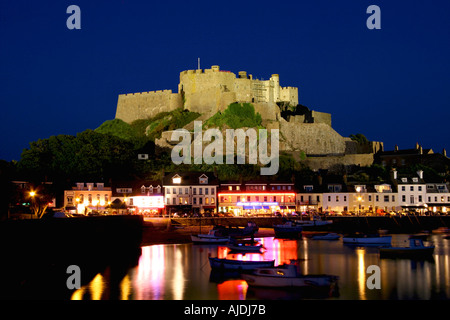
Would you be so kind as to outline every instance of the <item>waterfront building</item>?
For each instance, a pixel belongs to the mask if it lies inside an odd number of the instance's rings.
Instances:
[[[294,183],[290,182],[249,181],[244,183],[229,181],[220,183],[218,195],[218,202],[219,212],[230,213],[235,216],[258,215],[289,214],[295,212],[296,208],[296,193],[294,189]]]
[[[398,204],[403,210],[408,211],[420,211],[422,212],[427,211],[426,200],[426,183],[425,183],[422,170],[417,171],[415,175],[399,175],[395,169],[393,172],[393,178],[397,185],[398,195]]]
[[[140,180],[141,181],[136,181],[118,182],[114,183],[111,209],[117,213],[127,213],[149,215],[162,215],[165,207],[164,202],[163,189],[160,182]]]
[[[328,192],[323,193],[323,209],[325,213],[348,213],[349,203],[349,194],[346,189],[346,186],[341,184],[328,184]]]
[[[212,173],[204,172],[173,172],[165,175],[163,179],[164,195],[164,200],[166,208],[166,212],[170,215],[175,213],[182,214],[213,214],[217,212],[217,189],[219,185],[218,178]]]
[[[322,212],[322,206],[323,193],[319,186],[312,184],[305,184],[300,186],[301,187],[297,190],[296,199],[296,207],[299,212]]]
[[[105,187],[103,183],[89,183],[79,182],[70,190],[64,190],[64,207],[67,211],[80,214],[86,214],[93,211],[105,211],[107,206],[111,203],[112,192],[110,187]]]
[[[448,183],[426,183],[426,201],[425,206],[428,211],[435,213],[448,214],[450,206],[450,196],[449,187]]]
[[[371,215],[382,215],[399,209],[397,205],[397,194],[393,189],[391,185],[386,183],[382,184],[375,184],[357,184],[347,187],[349,194],[348,196],[349,200],[349,208],[350,212],[358,214],[363,213]]]

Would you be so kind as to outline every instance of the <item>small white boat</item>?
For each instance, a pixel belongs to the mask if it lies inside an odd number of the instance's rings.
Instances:
[[[338,277],[337,276],[321,274],[319,275],[305,275],[301,274],[298,263],[291,261],[291,264],[285,264],[271,268],[260,268],[256,269],[250,274],[243,274],[242,277],[250,287],[275,287],[279,288],[288,287],[326,287],[334,285],[337,281]]]
[[[209,257],[210,265],[212,269],[225,270],[246,271],[264,267],[273,267],[275,260],[257,261],[234,260],[223,258],[224,259],[219,258],[215,258]]]
[[[340,235],[336,233],[329,233],[322,235],[318,235],[312,236],[312,239],[315,240],[336,240],[340,239]]]
[[[391,245],[392,236],[369,235],[366,234],[359,234],[355,235],[348,235],[343,237],[343,243],[346,244],[369,245],[376,245],[387,246]]]
[[[380,248],[380,257],[396,257],[417,258],[421,258],[430,257],[434,251],[435,245],[425,246],[422,239],[418,237],[409,237],[409,246],[401,247],[396,247],[392,246],[388,247]]]
[[[229,237],[217,236],[216,234],[216,230],[210,230],[208,234],[203,234],[191,235],[191,239],[193,243],[202,244],[222,244],[227,243],[230,239]]]

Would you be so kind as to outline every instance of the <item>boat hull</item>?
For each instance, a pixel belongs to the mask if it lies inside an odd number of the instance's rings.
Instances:
[[[324,235],[316,235],[311,238],[314,240],[336,240],[340,239],[340,236],[337,234],[328,234]]]
[[[380,248],[380,257],[399,258],[420,258],[431,257],[434,251],[435,247],[433,245],[428,247],[420,248],[398,247],[392,247]]]
[[[258,245],[254,246],[253,245],[249,246],[245,245],[241,245],[231,244],[232,245],[227,245],[228,248],[233,251],[240,252],[261,252],[261,251],[263,247],[262,245]]]
[[[379,237],[343,237],[343,243],[346,244],[370,245],[389,245],[391,244],[392,236],[383,236]]]
[[[191,239],[193,243],[200,244],[223,244],[228,242],[229,240],[229,238],[219,237],[210,237],[198,235],[199,236],[193,235],[191,235]]]
[[[252,270],[260,268],[274,267],[274,260],[266,261],[250,261],[234,260],[215,258],[210,257],[209,260],[211,268],[215,270],[224,270],[245,271]]]
[[[299,287],[323,287],[330,286],[336,282],[337,278],[333,276],[327,275],[307,275],[296,277],[280,277],[266,276],[250,274],[242,275],[242,276],[249,286],[254,287],[269,287],[276,288]]]

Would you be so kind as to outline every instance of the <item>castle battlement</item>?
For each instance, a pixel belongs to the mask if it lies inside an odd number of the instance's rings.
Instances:
[[[252,75],[247,75],[247,71],[239,71],[237,76],[232,72],[220,69],[219,65],[214,65],[209,69],[184,70],[180,72],[180,80],[178,86],[178,93],[174,93],[170,90],[161,90],[122,94],[118,98],[116,117],[128,122],[156,115],[160,111],[170,111],[176,108],[184,108],[194,112],[205,113],[215,113],[225,109],[229,104],[234,102],[263,103],[274,104],[278,102],[286,102],[292,105],[298,105],[298,88],[290,86],[281,88],[278,74],[272,74],[270,80],[262,80],[254,79]]]

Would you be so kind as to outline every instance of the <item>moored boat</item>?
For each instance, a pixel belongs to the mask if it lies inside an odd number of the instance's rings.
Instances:
[[[387,246],[391,245],[392,236],[381,236],[377,234],[372,235],[370,234],[356,234],[352,235],[347,235],[343,237],[343,243],[346,244],[367,245],[376,245]]]
[[[340,235],[336,233],[329,233],[321,235],[316,235],[312,236],[312,239],[315,240],[336,240],[340,239]]]
[[[250,241],[234,241],[226,245],[229,249],[233,251],[246,252],[261,252],[264,247],[263,246],[263,245],[256,242]]]
[[[223,244],[228,242],[229,241],[229,237],[219,236],[216,234],[216,230],[210,230],[208,234],[203,234],[191,235],[191,239],[193,243],[202,244]]]
[[[257,268],[270,267],[274,266],[274,260],[253,261],[241,260],[234,260],[223,258],[215,258],[209,257],[210,265],[212,269],[225,270],[250,271]]]
[[[301,273],[297,262],[291,261],[291,263],[269,268],[257,268],[250,274],[243,274],[242,277],[250,287],[274,287],[278,288],[295,287],[327,287],[335,285],[339,277],[332,275],[321,274],[315,275],[305,275]]]
[[[380,248],[380,257],[390,257],[399,258],[403,257],[408,258],[420,258],[431,257],[434,251],[435,247],[434,245],[426,246],[424,245],[423,240],[419,237],[409,237],[409,246],[393,246]]]
[[[302,237],[302,233],[303,227],[300,225],[295,221],[286,221],[285,223],[281,224],[273,225],[274,230],[276,239],[277,238],[300,238]]]
[[[302,226],[303,227],[303,231],[325,231],[330,229],[328,228],[332,225],[333,221],[331,220],[322,220],[321,217],[316,215],[317,216],[313,216],[310,220],[297,220],[296,222],[297,224]]]

